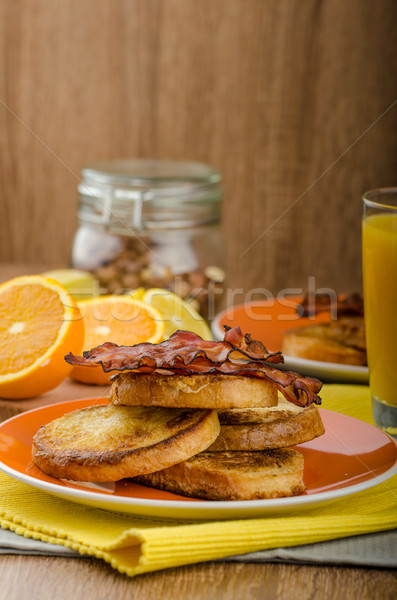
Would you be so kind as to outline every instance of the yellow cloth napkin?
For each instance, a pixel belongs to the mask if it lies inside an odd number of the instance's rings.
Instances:
[[[24,536],[66,546],[87,554],[103,559],[116,569],[131,576],[151,571],[220,558],[232,555],[273,548],[298,545],[390,529],[397,528],[397,476],[369,490],[318,508],[307,508],[298,513],[255,519],[209,522],[175,521],[127,516],[88,507],[54,497],[0,473],[0,525]],[[372,422],[369,389],[365,386],[325,385],[322,394],[324,407]]]

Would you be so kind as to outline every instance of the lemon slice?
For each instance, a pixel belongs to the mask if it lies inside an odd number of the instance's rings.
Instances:
[[[212,340],[212,334],[206,322],[202,316],[177,295],[167,290],[158,288],[151,288],[145,292],[142,301],[152,306],[162,313],[165,325],[164,339],[166,339],[173,333],[178,330],[186,330],[200,335],[203,339]]]
[[[128,296],[136,300],[142,301],[146,291],[144,287],[139,287],[132,291],[133,292],[128,293]]]
[[[88,272],[72,269],[57,269],[43,273],[43,276],[53,279],[65,287],[74,298],[77,301],[88,299],[99,295],[99,284],[92,274]]]

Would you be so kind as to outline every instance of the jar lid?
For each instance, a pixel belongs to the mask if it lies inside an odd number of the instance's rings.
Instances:
[[[117,233],[126,234],[130,228],[139,230],[170,229],[192,227],[220,221],[220,206],[222,195],[220,172],[209,165],[190,162],[150,160],[114,160],[87,165],[82,171],[83,178],[78,187],[80,201],[78,216],[80,222],[102,225]]]

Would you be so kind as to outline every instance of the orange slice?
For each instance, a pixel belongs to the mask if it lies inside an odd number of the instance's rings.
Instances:
[[[0,397],[16,399],[36,396],[54,388],[62,382],[71,372],[72,367],[65,362],[64,355],[69,351],[80,353],[83,347],[84,335],[84,324],[76,302],[66,289],[54,280],[40,275],[18,277],[0,285]]]
[[[85,332],[84,349],[89,350],[106,342],[111,342],[121,345],[133,345],[143,342],[157,343],[163,340],[165,327],[163,315],[155,308],[129,296],[108,295],[85,300],[78,303],[85,325]],[[70,376],[77,381],[90,384],[105,385],[109,384],[109,378],[115,371],[105,373],[101,366],[88,367],[78,366],[73,368]]]

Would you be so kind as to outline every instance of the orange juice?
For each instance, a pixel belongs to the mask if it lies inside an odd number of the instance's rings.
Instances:
[[[364,300],[366,333],[371,392],[379,401],[397,406],[397,210],[378,214],[373,214],[366,217],[363,221],[363,252]]]

